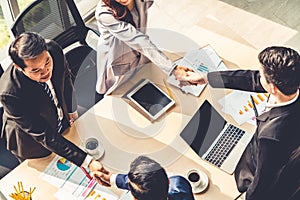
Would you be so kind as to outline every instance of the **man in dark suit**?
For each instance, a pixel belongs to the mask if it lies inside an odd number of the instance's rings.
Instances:
[[[139,156],[131,163],[129,173],[127,174],[111,174],[107,175],[101,172],[94,172],[95,176],[103,180],[112,185],[116,185],[120,189],[130,190],[135,200],[153,200],[151,199],[160,200],[194,200],[192,189],[190,184],[184,177],[176,175],[169,178],[168,177],[163,167],[158,163],[152,159],[145,156]]]
[[[2,133],[2,137],[6,136],[8,149],[21,160],[48,156],[53,152],[69,160],[78,166],[87,167],[92,171],[99,170],[103,170],[102,164],[95,160],[85,152],[61,135],[73,122],[77,118],[76,103],[74,96],[74,90],[70,75],[69,67],[62,50],[58,44],[53,41],[46,42],[39,34],[27,32],[22,34],[11,43],[9,50],[9,54],[13,62],[13,66],[9,67],[2,76],[0,82],[0,100],[4,109]]]
[[[235,177],[238,188],[240,192],[246,192],[246,200],[261,200],[266,199],[279,200],[284,199],[293,200],[299,199],[300,194],[300,172],[299,168],[300,150],[300,136],[299,132],[300,106],[299,88],[300,84],[300,56],[295,50],[284,47],[273,46],[265,49],[259,53],[258,58],[261,65],[258,71],[243,70],[215,72],[211,72],[195,79],[195,83],[199,83],[208,82],[212,87],[223,88],[227,88],[264,93],[268,92],[270,96],[265,112],[257,117],[257,127],[254,136],[244,152],[235,170]]]

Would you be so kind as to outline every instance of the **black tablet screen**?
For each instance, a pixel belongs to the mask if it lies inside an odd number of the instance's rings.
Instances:
[[[166,96],[152,84],[150,83],[146,83],[146,84],[142,86],[139,90],[134,93],[131,97],[138,103],[153,116],[154,116],[159,112],[167,105],[172,101]]]

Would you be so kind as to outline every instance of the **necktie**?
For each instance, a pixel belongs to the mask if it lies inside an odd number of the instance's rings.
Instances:
[[[39,82],[39,83],[43,88],[50,99],[55,105],[54,101],[53,96],[49,87],[47,83],[43,82]],[[59,117],[58,115],[57,120],[57,132],[60,133],[61,133],[62,127],[62,122]]]

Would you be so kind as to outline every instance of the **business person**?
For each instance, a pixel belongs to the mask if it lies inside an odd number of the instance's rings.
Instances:
[[[4,108],[2,132],[1,136],[6,136],[8,149],[21,160],[48,156],[53,152],[65,158],[79,166],[88,167],[91,171],[102,170],[104,166],[99,162],[94,160],[78,147],[60,134],[69,127],[77,117],[76,104],[74,97],[74,89],[71,81],[70,72],[68,65],[62,50],[58,44],[53,41],[46,42],[44,38],[38,34],[29,32],[22,34],[13,41],[9,48],[9,54],[14,64],[8,68],[1,77],[0,82],[0,100]]]
[[[1,156],[0,163],[0,179],[1,179],[13,169],[20,164],[20,163],[16,157],[8,150],[6,148],[6,138],[4,137],[5,138],[0,138],[0,158]],[[0,106],[0,127],[2,127],[2,121],[3,109],[1,105]],[[1,70],[0,73],[1,75]]]
[[[158,200],[194,200],[192,189],[190,184],[184,177],[176,175],[169,178],[168,177],[164,168],[158,163],[152,159],[148,157],[144,156],[140,156],[133,160],[130,165],[130,169],[128,174],[105,174],[101,172],[94,172],[95,176],[111,185],[115,185],[119,188],[131,191],[131,192],[135,200],[151,200],[153,199]]]
[[[97,20],[98,29],[101,34],[98,41],[97,54],[97,80],[96,91],[100,94],[108,94],[115,90],[119,85],[127,80],[139,69],[150,60],[170,76],[172,72],[179,81],[183,77],[185,81],[189,80],[186,67],[176,67],[150,40],[148,35],[146,34],[147,22],[147,16],[148,8],[153,4],[153,0],[101,0],[98,4],[95,15]],[[188,74],[191,75],[193,71]]]
[[[300,184],[299,157],[300,146],[299,122],[300,116],[300,100],[299,96],[300,76],[300,56],[295,50],[285,47],[273,46],[265,49],[259,53],[258,58],[261,65],[259,71],[243,70],[215,72],[211,72],[207,74],[203,74],[202,78],[198,77],[199,82],[208,82],[212,87],[223,88],[229,88],[257,92],[270,93],[270,100],[266,107],[266,112],[257,117],[257,127],[253,138],[244,152],[235,171],[235,177],[238,188],[240,192],[246,192],[246,200],[281,199],[299,199]],[[194,81],[197,81],[196,77]]]

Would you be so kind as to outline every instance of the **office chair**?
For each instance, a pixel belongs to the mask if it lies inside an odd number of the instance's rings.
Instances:
[[[54,40],[63,48],[72,73],[72,78],[74,85],[78,104],[80,108],[83,108],[83,111],[78,110],[80,115],[96,103],[100,99],[95,99],[97,94],[95,91],[97,69],[96,68],[96,51],[87,44],[87,36],[89,31],[91,31],[99,37],[99,32],[85,25],[83,20],[73,0],[36,0],[23,11],[19,15],[16,19],[11,29],[11,30],[15,37],[19,36],[21,33],[30,31],[39,33],[45,38]]]
[[[18,160],[11,152],[6,149],[6,139],[3,135],[3,138],[0,132],[0,134],[0,173],[0,179],[3,177],[18,165],[19,165],[19,161]],[[4,108],[0,107],[0,131],[2,128],[2,123],[3,109]],[[0,78],[4,71],[0,63]]]
[[[4,71],[1,64],[0,65],[0,78],[4,72]]]

